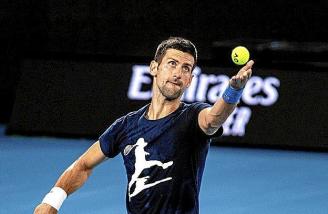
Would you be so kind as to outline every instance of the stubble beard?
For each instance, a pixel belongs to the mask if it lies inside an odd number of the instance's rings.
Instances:
[[[182,89],[176,90],[176,91],[173,89],[168,88],[165,84],[163,87],[158,87],[160,92],[166,99],[170,101],[178,99],[181,95],[182,95],[183,91]]]

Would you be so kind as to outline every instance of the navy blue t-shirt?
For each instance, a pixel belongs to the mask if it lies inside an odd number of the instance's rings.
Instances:
[[[145,114],[149,105],[145,106],[139,110],[128,114],[118,119],[100,136],[99,140],[102,151],[108,157],[113,157],[120,153],[123,158],[126,170],[128,181],[126,196],[127,213],[132,214],[143,214],[160,213],[171,214],[199,213],[199,196],[200,186],[211,137],[203,133],[198,124],[198,115],[201,110],[211,105],[199,102],[191,104],[181,103],[180,107],[174,112],[163,118],[156,120],[150,120],[146,119]],[[214,135],[219,137],[223,131],[221,127]]]

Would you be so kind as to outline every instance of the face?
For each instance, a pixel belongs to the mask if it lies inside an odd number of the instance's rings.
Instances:
[[[154,77],[154,82],[159,91],[165,98],[169,100],[173,100],[179,98],[190,84],[193,76],[192,73],[192,69],[195,62],[193,56],[188,53],[173,49],[168,49],[162,60],[159,64],[153,60],[150,67],[151,73]]]

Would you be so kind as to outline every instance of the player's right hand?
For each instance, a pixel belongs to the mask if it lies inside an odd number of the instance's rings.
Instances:
[[[36,208],[35,207],[34,214],[56,214],[59,212],[56,209],[49,205],[44,203],[39,204]]]

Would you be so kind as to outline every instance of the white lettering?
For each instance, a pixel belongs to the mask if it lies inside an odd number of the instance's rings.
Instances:
[[[210,103],[215,103],[222,95],[226,87],[228,86],[229,82],[229,77],[225,75],[218,75],[216,78],[216,80],[217,84],[210,88],[208,92],[207,99]]]
[[[223,125],[224,132],[223,133],[224,136],[230,136],[228,135],[235,136],[244,136],[245,134],[246,126],[248,123],[251,116],[251,109],[248,107],[237,107],[229,117]]]
[[[189,102],[199,101],[204,102],[215,103],[222,95],[229,82],[229,77],[225,75],[202,74],[200,67],[196,67],[193,73],[194,77],[190,86],[185,92],[182,97],[182,100]],[[258,105],[269,106],[274,104],[279,99],[279,94],[277,89],[280,85],[280,81],[275,77],[268,77],[264,78],[257,76],[253,76],[248,81],[245,87],[242,98],[241,98],[244,103],[248,105]],[[151,88],[152,79],[149,75],[149,66],[143,65],[136,65],[132,67],[132,74],[127,96],[132,100],[150,100],[152,95]],[[143,89],[147,86],[148,90]]]
[[[252,76],[248,81],[243,92],[242,101],[247,104],[250,105],[257,105],[259,104],[261,100],[261,96],[257,95],[258,94],[260,93],[262,88],[263,82],[262,78],[257,76]]]
[[[128,98],[132,100],[147,100],[151,98],[152,94],[151,90],[147,91],[142,91],[142,88],[143,84],[150,84],[152,83],[152,79],[148,76],[147,75],[149,72],[149,66],[139,65],[134,65],[132,68],[132,74],[128,91]]]
[[[200,77],[198,88],[198,90],[196,94],[196,100],[199,101],[206,101],[206,96],[208,88],[210,84],[215,84],[217,81],[217,79],[215,75],[211,74],[209,75],[205,74],[201,74]]]
[[[247,125],[251,116],[251,109],[247,107],[239,107],[236,113],[235,121],[232,127],[232,135],[235,136],[244,136],[245,134],[246,125]]]
[[[196,101],[214,103],[220,98],[228,85],[230,77],[226,75],[203,74],[200,67],[196,67],[193,72],[194,77],[191,84],[182,96],[182,100],[189,102],[194,102]],[[247,105],[251,106],[256,105],[269,106],[274,104],[278,100],[279,96],[278,88],[280,87],[280,80],[272,76],[267,77],[253,76],[248,81],[245,87],[241,101]],[[143,65],[136,65],[132,67],[132,74],[128,91],[128,98],[132,100],[150,100],[152,95],[151,88],[152,80],[149,74],[149,66]],[[235,110],[228,118],[223,125],[224,129],[224,136],[245,136],[246,127],[250,119],[252,112],[249,107],[242,106],[235,109]]]
[[[278,87],[277,88],[280,86],[280,82],[277,78],[273,77],[268,77],[264,80],[264,84],[263,91],[267,96],[267,97],[262,99],[261,102],[262,105],[265,106],[269,106],[274,104],[277,100],[279,96],[277,89],[274,87]]]

